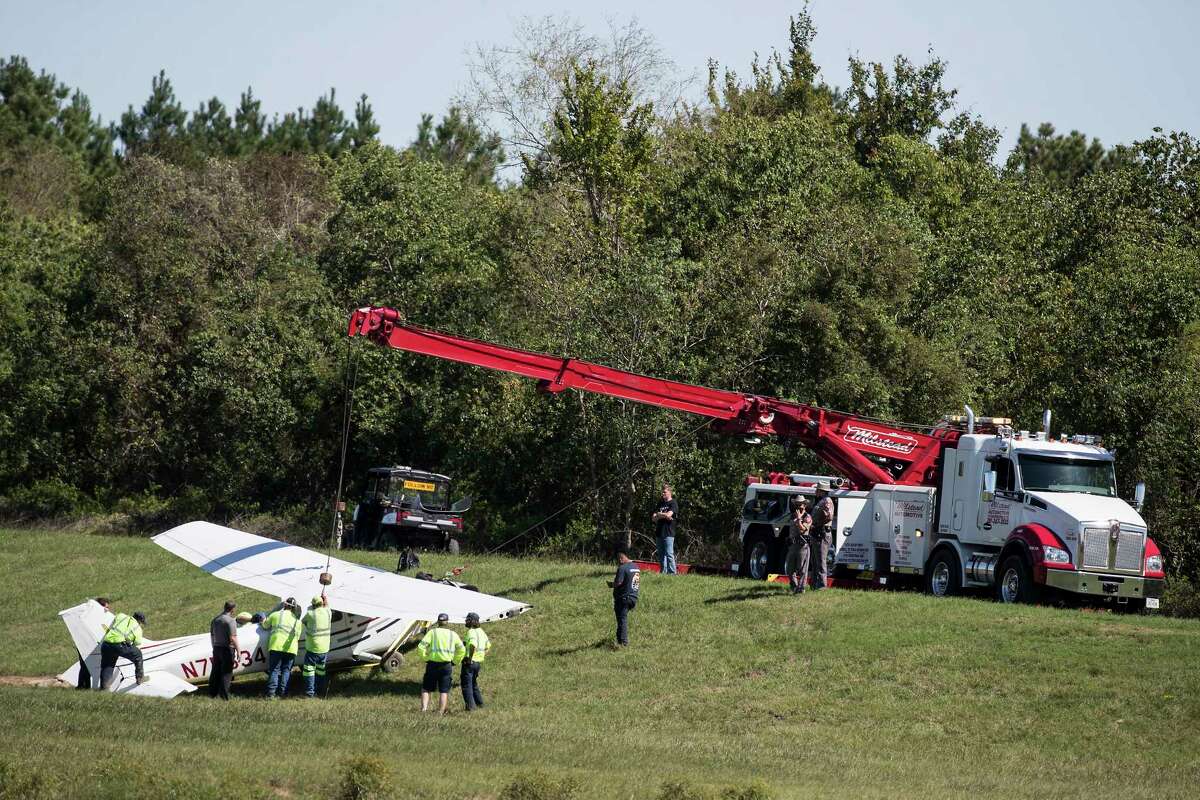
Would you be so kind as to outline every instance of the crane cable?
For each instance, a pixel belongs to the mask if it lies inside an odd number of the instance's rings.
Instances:
[[[325,571],[320,577],[320,581],[324,587],[332,582],[331,568],[332,552],[336,543],[336,533],[340,518],[345,465],[347,454],[357,373],[357,362],[353,348],[353,339],[348,337],[346,360],[346,393],[343,411],[343,419],[337,489],[333,506],[332,521],[327,553],[327,562]]]

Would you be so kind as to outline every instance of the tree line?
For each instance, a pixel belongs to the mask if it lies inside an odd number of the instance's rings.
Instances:
[[[731,546],[743,475],[772,468],[821,470],[811,454],[770,443],[758,448],[708,434],[694,417],[587,395],[544,397],[519,378],[363,346],[349,351],[343,334],[351,308],[391,304],[418,324],[689,382],[770,394],[891,419],[930,423],[966,404],[1035,429],[1044,407],[1055,409],[1055,431],[1098,433],[1117,453],[1122,494],[1146,480],[1150,531],[1167,551],[1173,576],[1195,576],[1200,565],[1200,146],[1188,132],[1149,131],[1146,139],[1109,149],[1080,133],[1024,127],[1012,152],[998,154],[998,130],[960,108],[942,60],[851,61],[848,87],[829,86],[812,60],[813,22],[805,12],[790,20],[788,50],[751,63],[745,75],[712,62],[702,103],[677,102],[654,39],[630,26],[606,43],[554,25],[530,30],[544,48],[523,61],[518,48],[493,50],[475,66],[475,99],[423,120],[409,147],[383,146],[366,96],[347,115],[330,89],[313,107],[267,121],[250,89],[231,113],[216,97],[187,114],[160,72],[145,103],[105,127],[82,95],[13,55],[0,66],[0,508],[10,516],[124,512],[155,520],[271,514],[295,520],[328,508],[334,492],[344,388],[353,367],[357,383],[348,475],[397,461],[449,473],[477,500],[470,526],[483,546],[529,531],[511,547],[597,553],[620,532],[649,535],[648,506],[661,480],[676,485],[685,545],[696,558]]]

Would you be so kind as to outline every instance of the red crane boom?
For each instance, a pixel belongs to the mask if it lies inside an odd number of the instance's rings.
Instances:
[[[383,346],[516,374],[537,380],[539,389],[552,393],[576,389],[700,415],[715,420],[714,430],[735,435],[774,435],[795,440],[812,450],[859,489],[868,489],[876,484],[935,485],[937,462],[943,447],[956,441],[960,431],[942,427],[926,433],[814,406],[759,395],[714,389],[637,374],[575,359],[548,355],[448,334],[405,323],[400,312],[390,308],[368,307],[355,310],[350,319],[348,336],[362,335]]]

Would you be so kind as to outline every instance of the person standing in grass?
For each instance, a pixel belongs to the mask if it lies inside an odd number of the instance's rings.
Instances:
[[[271,631],[268,646],[268,681],[265,695],[267,699],[286,696],[291,670],[298,651],[301,627],[298,615],[299,607],[294,598],[288,598],[280,609],[273,612],[262,623],[263,628]]]
[[[828,566],[828,555],[832,540],[835,509],[833,501],[830,496],[831,484],[827,481],[820,481],[817,486],[816,503],[812,514],[810,566],[812,589],[821,590],[827,588]]]
[[[674,551],[675,527],[678,514],[678,503],[673,497],[672,486],[664,484],[662,488],[662,496],[652,517],[656,527],[656,543],[661,574],[676,574],[676,563]]]
[[[305,637],[305,655],[302,667],[302,673],[306,683],[306,698],[313,698],[317,696],[318,684],[323,691],[326,683],[326,661],[329,650],[332,619],[332,611],[327,605],[327,598],[323,594],[312,598],[311,605],[302,621]]]
[[[789,548],[785,563],[785,571],[788,575],[789,583],[794,594],[804,593],[809,567],[810,554],[809,537],[813,519],[808,512],[808,499],[798,495],[791,499],[792,510],[789,531]]]
[[[460,683],[465,706],[468,712],[485,705],[479,685],[479,676],[482,664],[485,660],[491,646],[489,637],[480,626],[479,614],[472,612],[466,616],[467,631],[464,642],[466,652],[462,663]]]
[[[237,661],[238,646],[237,633],[237,623],[233,615],[236,605],[232,600],[224,603],[223,612],[210,622],[210,637],[213,651],[211,671],[209,679],[209,695],[214,698],[219,696],[228,702],[229,698],[233,672]]]
[[[620,549],[617,553],[618,568],[614,579],[607,584],[613,588],[614,609],[616,620],[616,643],[618,647],[628,646],[628,613],[636,606],[640,587],[640,570],[631,560],[626,550]]]
[[[428,712],[431,693],[436,690],[439,694],[439,713],[443,715],[447,713],[449,692],[451,687],[453,665],[461,663],[465,657],[466,651],[462,640],[457,633],[443,626],[450,620],[448,614],[440,613],[436,625],[429,629],[418,645],[417,651],[426,664],[421,693],[421,712]]]

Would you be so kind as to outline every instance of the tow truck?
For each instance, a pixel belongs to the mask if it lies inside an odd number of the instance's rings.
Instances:
[[[711,429],[757,443],[766,435],[808,448],[844,478],[836,493],[836,568],[841,574],[922,579],[931,595],[949,596],[970,588],[992,591],[1003,602],[1032,602],[1051,591],[1128,610],[1158,607],[1165,580],[1164,559],[1140,514],[1146,487],[1139,483],[1132,506],[1117,495],[1114,455],[1094,436],[1051,438],[1049,411],[1038,433],[1015,429],[1009,419],[977,417],[971,408],[930,427],[891,422],[772,397],[710,388],[633,373],[567,357],[539,353],[454,335],[407,323],[399,310],[366,306],[351,313],[348,333],[391,348],[521,375],[536,380],[539,390],[552,395],[574,389],[709,417]],[[753,551],[762,530],[744,524],[740,532],[745,561],[764,561]],[[786,476],[771,480],[771,486],[788,487],[793,482]],[[768,546],[764,568],[774,558]],[[762,521],[778,528],[778,519]]]

